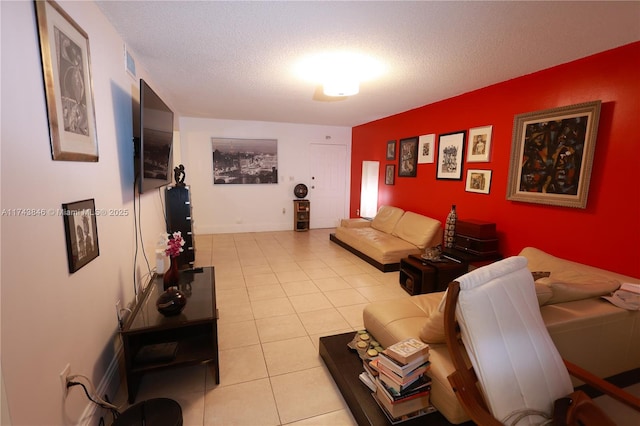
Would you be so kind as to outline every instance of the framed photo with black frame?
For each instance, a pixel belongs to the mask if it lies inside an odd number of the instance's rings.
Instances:
[[[418,137],[411,137],[411,138],[400,139],[398,161],[398,177],[415,177],[417,173],[418,145]]]
[[[89,40],[87,34],[58,4],[51,0],[35,2],[43,75],[48,117],[52,160],[98,162],[97,138],[95,112],[90,64]]]
[[[395,171],[395,165],[391,164],[387,164],[385,170],[385,184],[388,185],[394,185]]]
[[[386,149],[386,159],[389,160],[395,160],[396,146],[396,140],[391,140],[387,142]]]
[[[465,138],[465,130],[439,135],[438,158],[436,173],[436,179],[462,180],[462,176]]]
[[[70,274],[75,272],[99,256],[99,250],[96,217],[95,202],[94,198],[85,200],[62,204],[62,210],[64,221],[68,263],[69,270]]]
[[[577,208],[586,208],[590,180],[595,150],[601,104],[599,100],[574,105],[515,115],[507,194],[507,200]]]

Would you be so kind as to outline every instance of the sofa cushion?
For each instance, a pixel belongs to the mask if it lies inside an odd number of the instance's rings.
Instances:
[[[360,252],[365,254],[372,259],[384,265],[395,263],[399,263],[401,259],[412,254],[420,254],[420,250],[412,244],[406,241],[370,227],[366,228],[348,228],[340,227],[336,229],[335,235],[338,239],[352,248]]]
[[[550,287],[546,285],[541,283],[536,282],[534,283],[539,306],[543,306],[551,299],[553,295],[553,291]]]
[[[381,206],[378,211],[376,215],[373,219],[371,223],[371,227],[380,231],[390,234],[393,230],[397,223],[404,214],[404,210],[397,207],[389,206]]]
[[[539,285],[545,285],[551,290],[552,296],[543,304],[554,304],[579,300],[607,295],[613,292],[619,288],[620,284],[617,280],[613,280],[591,276],[585,276],[578,282],[571,282],[561,281],[552,277],[539,279],[536,283]]]
[[[417,247],[422,250],[427,247],[427,244],[433,240],[435,235],[438,235],[441,227],[441,222],[437,220],[411,212],[405,212],[393,229],[392,235],[396,236],[415,245]]]

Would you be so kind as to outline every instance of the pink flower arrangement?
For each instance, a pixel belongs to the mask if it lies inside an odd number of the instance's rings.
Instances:
[[[167,247],[165,250],[165,255],[172,257],[176,257],[180,255],[180,253],[184,251],[182,247],[185,243],[184,239],[183,239],[180,231],[174,233],[171,235],[167,234]]]

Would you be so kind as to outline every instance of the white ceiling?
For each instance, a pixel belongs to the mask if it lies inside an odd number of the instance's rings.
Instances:
[[[358,125],[629,43],[640,40],[640,2],[589,1],[585,2],[385,1],[303,1],[276,2],[272,1],[97,1],[98,5],[121,35],[137,63],[148,71],[163,97],[167,98],[180,116],[350,126]],[[334,50],[348,50],[370,55],[385,63],[388,72],[376,81],[361,84],[359,95],[338,100],[323,97],[317,84],[299,79],[294,73],[296,62],[307,55]]]

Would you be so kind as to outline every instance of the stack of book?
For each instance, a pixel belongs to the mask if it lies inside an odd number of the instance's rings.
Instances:
[[[430,367],[429,356],[429,345],[417,339],[410,338],[390,346],[381,352],[377,358],[370,362],[370,366],[378,373],[374,380],[375,386],[374,397],[393,423],[411,418],[434,411],[430,404],[430,397],[431,381],[427,373]]]

